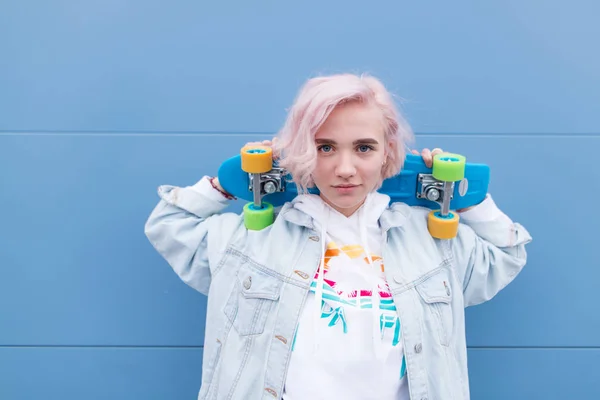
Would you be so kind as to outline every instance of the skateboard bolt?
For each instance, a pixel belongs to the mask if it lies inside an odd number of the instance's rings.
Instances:
[[[440,194],[438,190],[434,188],[432,188],[426,191],[426,195],[427,199],[431,201],[435,201],[439,199],[440,198]]]
[[[276,190],[276,186],[273,182],[269,181],[264,184],[264,189],[266,193],[270,194],[275,192]]]

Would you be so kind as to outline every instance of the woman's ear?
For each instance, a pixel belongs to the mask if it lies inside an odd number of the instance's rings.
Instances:
[[[387,144],[386,148],[384,151],[384,161],[382,165],[384,165],[387,163],[389,156],[389,154],[394,152],[395,150],[395,145],[393,142],[389,141]]]

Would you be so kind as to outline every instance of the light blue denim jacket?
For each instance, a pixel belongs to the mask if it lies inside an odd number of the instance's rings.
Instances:
[[[186,284],[208,296],[207,315],[201,386],[198,399],[281,399],[294,336],[302,308],[321,257],[320,235],[311,218],[289,204],[282,207],[273,225],[261,231],[247,231],[239,214],[223,212],[229,203],[204,178],[192,187],[160,186],[159,191],[160,201],[146,222],[145,231],[151,243]],[[382,248],[386,275],[401,322],[410,396],[411,400],[469,400],[464,308],[488,301],[516,277],[526,263],[525,245],[531,241],[529,233],[519,224],[511,221],[488,196],[483,203],[462,214],[458,236],[450,241],[433,239],[427,229],[427,209],[393,203],[379,218],[387,239]]]

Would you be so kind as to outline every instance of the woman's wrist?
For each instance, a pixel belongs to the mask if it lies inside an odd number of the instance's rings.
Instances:
[[[210,182],[213,188],[219,191],[222,195],[228,199],[232,200],[236,198],[235,197],[224,190],[222,186],[221,186],[219,182],[218,177],[214,177],[209,179]]]

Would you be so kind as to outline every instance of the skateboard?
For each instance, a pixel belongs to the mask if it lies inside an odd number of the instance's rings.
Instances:
[[[432,168],[427,167],[420,155],[407,154],[404,165],[400,173],[393,177],[386,179],[378,191],[390,196],[390,202],[401,202],[413,206],[419,206],[431,209],[428,218],[428,230],[433,237],[444,239],[455,237],[458,229],[459,217],[457,213],[451,211],[475,205],[484,200],[487,193],[490,179],[490,167],[484,164],[467,163],[465,157],[459,154],[446,153],[435,155]],[[273,161],[271,147],[257,145],[243,147],[239,154],[224,161],[218,171],[218,179],[224,190],[235,197],[248,201],[243,210],[245,226],[251,230],[261,230],[273,223],[274,217],[274,208],[291,201],[298,195],[298,190],[290,175]],[[309,193],[319,194],[318,188],[310,188]]]

